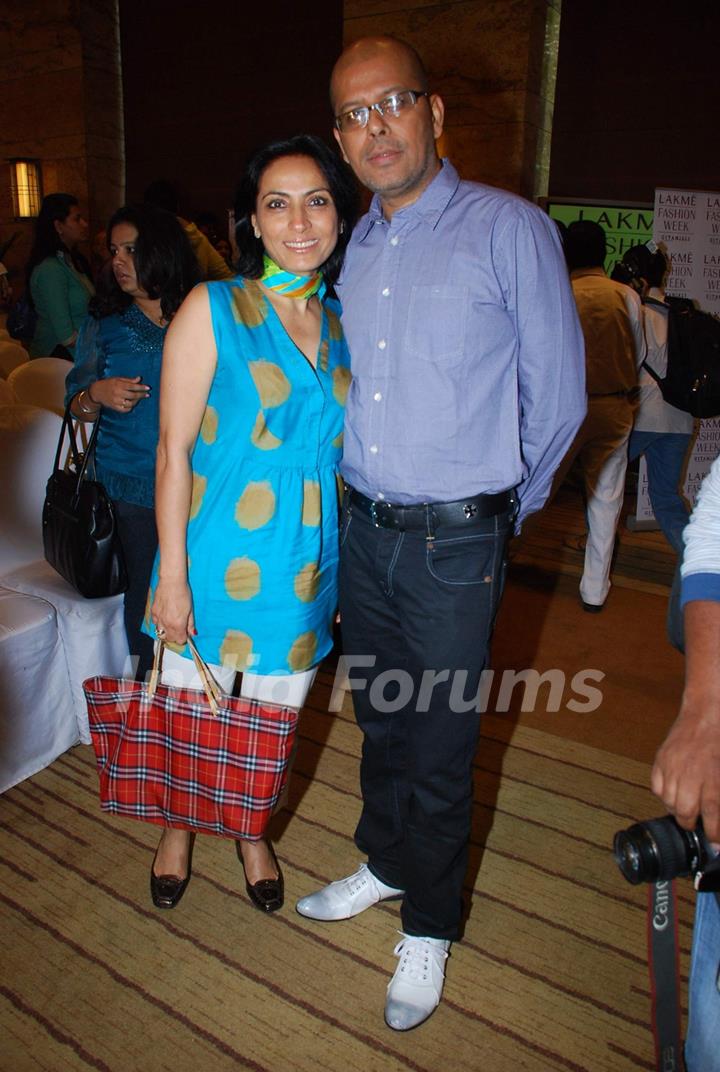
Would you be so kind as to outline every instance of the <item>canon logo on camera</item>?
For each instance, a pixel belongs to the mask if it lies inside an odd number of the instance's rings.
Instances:
[[[664,931],[668,925],[670,916],[670,893],[668,881],[659,881],[654,884],[652,923],[654,930],[659,931]]]

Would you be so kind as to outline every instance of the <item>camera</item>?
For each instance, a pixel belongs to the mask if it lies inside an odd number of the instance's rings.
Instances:
[[[627,829],[616,833],[614,837],[613,850],[619,869],[628,882],[635,885],[645,882],[655,882],[685,876],[693,877],[696,890],[703,892],[720,892],[720,857],[715,857],[705,837],[701,821],[693,830],[686,830],[679,826],[673,817],[669,815],[634,824]]]

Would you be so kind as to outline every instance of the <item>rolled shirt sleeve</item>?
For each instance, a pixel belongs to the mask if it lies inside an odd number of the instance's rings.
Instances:
[[[693,513],[683,535],[685,548],[681,570],[682,580],[681,605],[697,600],[720,601],[720,458],[716,458],[702,485]]]

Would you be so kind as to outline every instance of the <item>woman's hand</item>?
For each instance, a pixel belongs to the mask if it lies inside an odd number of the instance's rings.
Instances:
[[[185,644],[189,635],[195,635],[192,598],[189,586],[186,581],[164,581],[160,579],[157,585],[150,615],[159,637],[166,642],[180,645]]]
[[[139,401],[148,397],[150,393],[150,387],[140,382],[140,375],[132,378],[122,377],[109,377],[95,381],[87,388],[89,400],[121,413],[128,413],[136,406]]]

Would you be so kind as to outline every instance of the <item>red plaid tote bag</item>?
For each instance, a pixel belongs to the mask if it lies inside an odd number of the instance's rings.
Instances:
[[[235,838],[260,839],[284,786],[298,717],[294,709],[224,695],[192,645],[191,649],[205,686],[204,690],[171,687],[158,683],[160,644],[149,684],[109,677],[94,677],[83,682],[99,775],[101,808],[105,811],[163,825]]]

